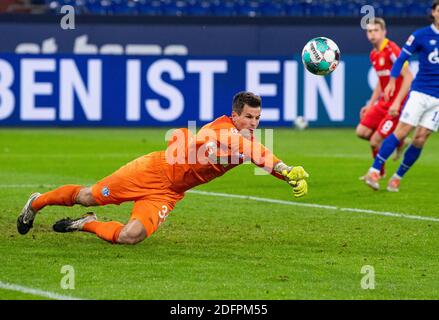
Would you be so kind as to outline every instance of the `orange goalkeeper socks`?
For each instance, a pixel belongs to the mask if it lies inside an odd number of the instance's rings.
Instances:
[[[122,223],[116,221],[104,222],[97,221],[93,221],[84,224],[82,230],[87,232],[94,233],[100,238],[113,243],[116,243],[119,237],[121,231],[124,226]]]
[[[41,195],[32,203],[32,207],[35,211],[39,211],[48,205],[73,206],[75,203],[76,198],[79,192],[83,187],[79,185],[66,185],[45,193]]]

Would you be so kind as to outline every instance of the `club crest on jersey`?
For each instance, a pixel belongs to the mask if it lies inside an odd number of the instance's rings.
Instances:
[[[429,42],[431,46],[432,45],[433,46],[437,44],[437,41],[435,39],[431,39]]]
[[[104,197],[108,197],[110,195],[110,191],[108,187],[104,187],[103,189],[102,187],[101,193]]]
[[[438,48],[435,48],[435,50],[431,52],[428,56],[428,59],[430,63],[435,64],[439,64],[439,52]]]

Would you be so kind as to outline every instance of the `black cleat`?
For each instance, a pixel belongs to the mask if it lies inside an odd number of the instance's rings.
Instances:
[[[17,229],[19,233],[23,235],[27,233],[33,226],[33,222],[37,213],[37,212],[33,210],[31,206],[33,202],[37,197],[41,195],[40,193],[33,193],[29,198],[27,202],[21,212],[17,220]]]
[[[56,222],[53,226],[53,231],[63,233],[68,232],[79,231],[83,229],[84,224],[92,221],[96,221],[97,217],[93,212],[89,212],[84,215],[80,218],[75,219],[67,218],[62,219]]]

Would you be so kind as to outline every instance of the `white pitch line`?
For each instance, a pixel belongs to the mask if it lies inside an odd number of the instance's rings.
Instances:
[[[398,213],[390,212],[384,212],[364,209],[352,208],[346,208],[334,206],[314,204],[281,200],[266,198],[256,197],[252,196],[238,195],[223,193],[211,192],[196,190],[190,190],[189,193],[220,197],[235,198],[251,200],[262,202],[273,203],[294,206],[310,207],[317,208],[333,210],[337,210],[345,212],[354,212],[372,214],[376,215],[387,216],[410,219],[417,220],[422,220],[426,221],[439,222],[439,218],[430,217],[414,215]]]
[[[20,285],[7,283],[0,281],[0,289],[4,289],[13,291],[17,291],[23,293],[35,295],[45,297],[56,300],[82,300],[82,299],[74,297],[62,295],[52,292],[26,287]]]
[[[366,213],[378,215],[395,217],[411,219],[416,220],[423,220],[428,221],[439,222],[439,218],[430,217],[414,215],[397,213],[389,212],[383,212],[371,210],[364,209],[348,208],[339,208],[340,211],[348,211],[353,212]]]

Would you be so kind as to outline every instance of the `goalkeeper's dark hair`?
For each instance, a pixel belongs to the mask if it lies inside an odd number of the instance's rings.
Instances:
[[[261,98],[253,93],[251,92],[246,92],[242,91],[244,92],[238,92],[233,98],[232,106],[232,110],[236,112],[239,116],[241,114],[244,107],[244,105],[249,105],[248,106],[256,108],[261,107]]]

